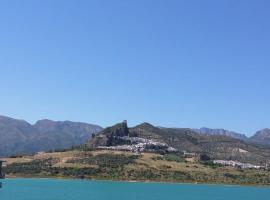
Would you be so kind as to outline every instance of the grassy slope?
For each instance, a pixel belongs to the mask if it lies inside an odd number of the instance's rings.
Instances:
[[[250,163],[258,165],[265,165],[266,163],[270,164],[270,150],[269,146],[265,146],[248,143],[245,141],[240,140],[222,135],[210,135],[198,134],[191,129],[179,128],[159,128],[147,123],[142,124],[137,126],[129,129],[131,135],[149,139],[153,139],[157,141],[163,142],[181,151],[194,152],[206,154],[212,158],[218,159],[231,160],[235,160],[246,163]],[[245,153],[241,152],[242,149]]]
[[[98,151],[67,151],[69,152],[50,153],[38,154],[33,156],[18,158],[6,158],[7,166],[6,171],[8,176],[42,177],[61,177],[84,178],[97,179],[120,180],[145,181],[183,182],[212,183],[241,184],[270,185],[270,172],[263,170],[242,170],[229,167],[221,167],[205,165],[198,163],[194,163],[186,162],[174,156],[172,157],[149,153],[144,153],[140,155],[136,155],[128,152]]]

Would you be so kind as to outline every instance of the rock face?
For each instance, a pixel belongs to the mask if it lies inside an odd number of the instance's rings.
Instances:
[[[250,141],[257,143],[266,144],[270,144],[270,129],[266,128],[264,129],[263,129],[255,133],[255,135],[250,138]]]
[[[129,130],[127,125],[127,121],[123,121],[122,123],[117,124],[114,126],[108,128],[103,131],[103,133],[104,133],[111,136],[111,137],[118,136],[116,137],[121,137],[128,136],[129,134]]]
[[[101,131],[103,129],[99,126],[90,124],[73,122],[67,121],[61,122],[57,122],[49,120],[39,120],[36,124],[32,125],[24,120],[18,120],[3,116],[0,116],[0,156],[12,155],[26,153],[30,153],[34,152],[65,148],[71,147],[73,145],[77,145],[85,143],[91,136],[94,133]]]
[[[223,135],[238,139],[245,140],[247,140],[248,139],[246,135],[223,129],[212,129],[204,127],[203,128],[197,129],[192,129],[196,132],[200,134],[213,135]]]
[[[93,138],[90,140],[89,145],[93,147],[102,146],[112,146],[120,144],[122,141],[118,138],[120,137],[129,136],[129,131],[126,120],[121,123],[119,123],[111,127],[108,127],[106,128],[97,135],[93,135]]]

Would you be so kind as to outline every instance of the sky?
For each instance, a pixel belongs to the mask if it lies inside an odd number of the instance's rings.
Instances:
[[[197,128],[202,127],[223,128],[250,135],[263,128],[269,127],[270,111],[270,2],[266,0],[184,0],[72,0],[0,0],[0,114],[29,121],[34,124],[36,120],[47,118],[55,120],[65,120],[80,121],[97,124],[106,127],[123,120],[128,120],[130,126],[145,122],[168,127],[186,127]]]

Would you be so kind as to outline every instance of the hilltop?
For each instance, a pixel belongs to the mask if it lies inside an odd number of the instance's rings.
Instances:
[[[89,146],[93,148],[109,149],[113,149],[117,148],[123,150],[138,151],[138,149],[143,147],[143,151],[168,153],[170,150],[175,150],[179,152],[190,152],[200,154],[205,154],[213,159],[230,160],[235,160],[246,163],[261,165],[265,165],[270,163],[270,148],[251,143],[245,140],[238,139],[222,134],[200,134],[192,129],[184,128],[162,128],[154,126],[148,123],[144,123],[128,129],[126,121],[107,128],[95,135],[88,143]]]

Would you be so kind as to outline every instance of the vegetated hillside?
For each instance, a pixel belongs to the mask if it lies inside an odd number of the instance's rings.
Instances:
[[[248,184],[265,185],[270,185],[270,174],[269,170],[259,170],[249,169],[241,170],[236,168],[213,165],[208,163],[198,162],[186,162],[182,157],[177,154],[168,154],[162,155],[154,153],[143,153],[139,154],[128,152],[98,150],[94,151],[77,150],[72,151],[49,153],[43,153],[32,156],[28,156],[17,158],[7,158],[7,167],[4,169],[8,176],[37,177],[64,177],[81,178],[115,180],[153,181],[183,182],[204,183]]]
[[[165,143],[179,151],[195,152],[196,153],[206,154],[213,159],[236,160],[241,162],[264,165],[267,163],[270,163],[270,148],[248,143],[248,142],[223,135],[211,135],[199,134],[191,129],[185,128],[164,128],[156,127],[148,123],[144,123],[139,125],[132,128],[127,128],[126,123],[120,123],[116,125],[105,129],[94,137],[89,143],[90,145],[95,147],[100,146],[109,146],[120,145],[124,143],[118,136],[126,136],[143,138]]]
[[[61,122],[57,122],[49,120],[42,120],[33,125],[23,120],[18,120],[3,116],[0,116],[0,156],[13,155],[18,154],[29,153],[54,149],[68,148],[74,145],[79,145],[84,143],[90,138],[92,134],[98,132],[103,129],[99,126],[90,124],[74,122],[66,121]]]
[[[248,138],[245,134],[238,133],[231,131],[223,129],[214,129],[203,127],[204,128],[196,129],[192,129],[196,132],[201,134],[212,135],[223,135],[238,139],[245,140],[249,139]]]
[[[270,144],[270,129],[266,128],[264,129],[263,129],[255,133],[254,136],[252,136],[249,140],[252,142],[262,144]]]

